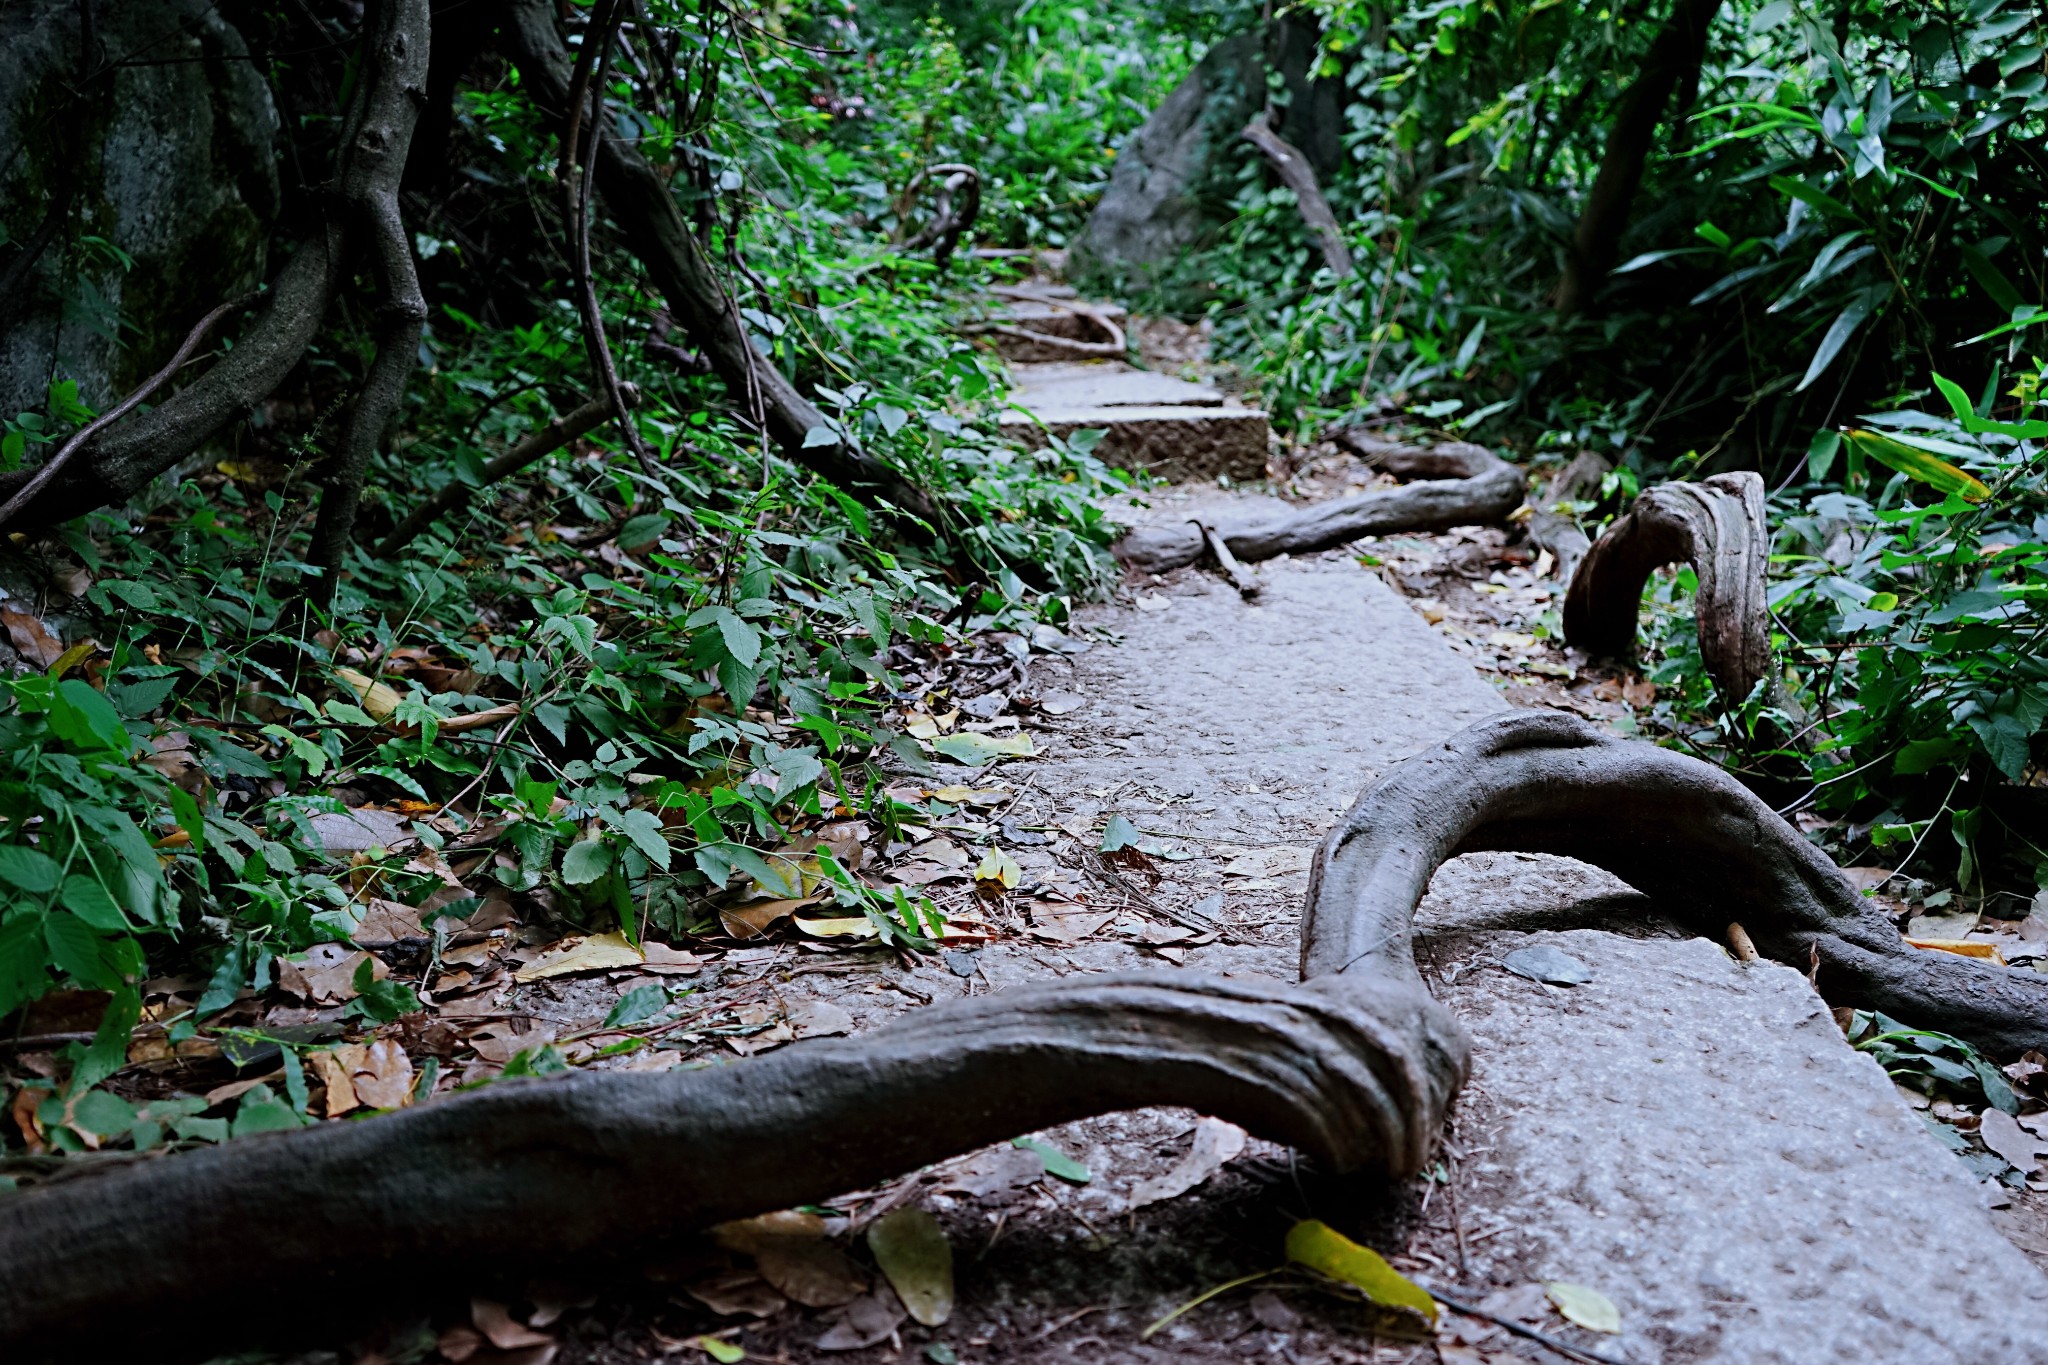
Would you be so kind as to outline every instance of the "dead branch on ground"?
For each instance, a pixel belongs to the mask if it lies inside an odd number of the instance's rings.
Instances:
[[[1597,500],[1604,478],[1612,466],[1596,452],[1582,451],[1546,486],[1534,504],[1525,530],[1529,541],[1553,555],[1555,578],[1568,585],[1592,544],[1579,524],[1575,505]]]
[[[1363,536],[1502,522],[1522,503],[1525,485],[1522,472],[1475,444],[1449,443],[1432,447],[1409,446],[1347,431],[1338,440],[1397,476],[1420,480],[1396,489],[1372,491],[1296,509],[1285,509],[1215,518],[1212,527],[1238,560],[1259,560],[1332,548]],[[1158,573],[1200,561],[1207,547],[1204,532],[1193,522],[1136,527],[1112,547],[1120,561],[1140,571]]]
[[[1690,563],[1698,576],[1695,610],[1703,660],[1726,705],[1739,705],[1772,670],[1766,576],[1770,542],[1761,477],[1752,471],[1714,476],[1700,483],[1670,483],[1644,491],[1631,511],[1611,524],[1582,560],[1570,582],[1562,614],[1566,642],[1595,656],[1628,657],[1634,650],[1641,595],[1652,571],[1669,563]]]

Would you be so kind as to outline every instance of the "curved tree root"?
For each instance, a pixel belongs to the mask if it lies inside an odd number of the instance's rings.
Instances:
[[[1103,976],[933,1008],[858,1039],[809,1043],[756,1061],[664,1075],[594,1073],[553,1081],[509,1083],[358,1124],[328,1124],[59,1182],[0,1202],[0,1342],[32,1352],[52,1349],[83,1321],[152,1338],[218,1339],[224,1312],[301,1305],[328,1285],[438,1283],[452,1266],[517,1248],[540,1264],[598,1257],[716,1222],[828,1197],[1035,1128],[1140,1105],[1187,1105],[1305,1149],[1339,1168],[1405,1178],[1423,1167],[1445,1108],[1467,1074],[1466,1037],[1407,965],[1389,975],[1359,971],[1296,987],[1200,977]]]
[[[1626,740],[1562,713],[1526,712],[1477,723],[1441,746],[1398,764],[1369,789],[1325,841],[1313,872],[1304,931],[1304,972],[1315,975],[1407,955],[1410,919],[1437,867],[1456,854],[1481,850],[1520,850],[1565,855],[1604,868],[1658,901],[1697,933],[1717,939],[1730,919],[1742,922],[1763,954],[1805,972],[1818,967],[1817,985],[1834,1004],[1872,1007],[2003,1054],[2048,1045],[2048,977],[1907,945],[1879,907],[1859,896],[1831,861],[1753,794],[1716,766],[1638,741]]]
[[[1275,514],[1218,518],[1211,525],[1237,559],[1258,560],[1337,547],[1361,536],[1502,522],[1521,505],[1526,487],[1522,472],[1476,444],[1450,443],[1427,448],[1407,446],[1346,432],[1336,438],[1358,453],[1374,459],[1395,476],[1422,480],[1396,489],[1368,492]],[[1206,549],[1204,531],[1194,522],[1135,527],[1112,547],[1119,560],[1138,571],[1158,573],[1200,561]]]
[[[1628,514],[1616,520],[1586,552],[1570,582],[1562,615],[1566,642],[1593,655],[1625,657],[1633,653],[1641,593],[1653,569],[1674,562],[1691,563],[1699,579],[1695,605],[1701,651],[1708,671],[1727,705],[1740,704],[1772,670],[1765,577],[1770,547],[1761,477],[1751,471],[1714,476],[1700,483],[1671,483],[1645,491]]]
[[[907,251],[933,247],[933,262],[942,272],[948,269],[962,237],[972,226],[978,216],[981,203],[981,176],[977,169],[964,163],[939,163],[920,170],[907,185],[900,200],[906,207],[928,183],[933,187],[934,205],[930,220],[903,244]],[[961,196],[958,206],[954,201],[955,194]]]

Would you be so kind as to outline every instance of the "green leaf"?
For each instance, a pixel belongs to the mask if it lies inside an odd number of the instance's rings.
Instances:
[[[1013,1140],[1014,1147],[1035,1152],[1042,1159],[1046,1173],[1066,1182],[1078,1185],[1088,1184],[1093,1177],[1086,1166],[1056,1147],[1034,1138],[1025,1137]]]
[[[394,980],[375,980],[373,960],[367,957],[357,966],[352,983],[358,994],[349,1004],[349,1012],[364,1015],[380,1023],[390,1023],[407,1014],[418,1012],[424,1006],[410,986]]]
[[[1318,1220],[1302,1220],[1290,1228],[1285,1245],[1287,1259],[1361,1291],[1375,1304],[1383,1308],[1409,1311],[1434,1324],[1438,1312],[1436,1303],[1426,1292],[1393,1269],[1377,1252],[1359,1245]]]
[[[0,844],[0,880],[28,893],[46,893],[57,889],[62,869],[56,861],[40,851],[20,844]]]
[[[204,818],[196,799],[179,787],[168,786],[166,793],[174,821],[189,837],[191,851],[195,853],[202,851],[204,846],[205,828]]]
[[[1000,739],[978,732],[969,731],[943,737],[933,742],[932,749],[961,763],[978,766],[1008,757],[1031,757],[1037,753],[1028,734],[1020,733]]]
[[[1831,470],[1841,445],[1841,435],[1837,432],[1824,430],[1815,434],[1809,445],[1807,459],[1809,478],[1817,482],[1825,479]]]
[[[913,1319],[925,1327],[939,1327],[951,1317],[955,1298],[952,1247],[936,1218],[928,1210],[900,1206],[869,1225],[866,1240],[877,1265]]]
[[[127,932],[132,927],[112,894],[95,879],[74,874],[64,880],[61,897],[64,906],[94,929],[115,933]]]
[[[256,1086],[242,1096],[230,1129],[231,1136],[237,1139],[260,1133],[293,1130],[306,1126],[309,1122],[265,1085]]]
[[[617,1028],[641,1023],[656,1016],[669,1003],[666,988],[653,984],[643,984],[628,991],[622,996],[603,1020],[604,1028]]]
[[[74,1125],[104,1139],[127,1133],[136,1122],[136,1110],[132,1104],[103,1090],[90,1090],[80,1096],[70,1107],[70,1119]]]
[[[88,987],[98,989],[114,989],[119,983],[102,950],[102,939],[85,922],[68,913],[60,911],[47,915],[43,922],[44,938],[53,964]]]
[[[741,1346],[704,1333],[692,1339],[697,1346],[720,1365],[737,1365],[747,1359],[747,1351]]]
[[[1795,392],[1802,391],[1814,383],[1828,368],[1856,331],[1871,314],[1882,295],[1873,296],[1871,291],[1865,291],[1843,308],[1825,334]]]
[[[1846,429],[1843,433],[1857,449],[1893,469],[1942,492],[1958,494],[1968,502],[1981,502],[1990,496],[1990,489],[1974,476],[1928,452],[1906,444],[1888,435],[1863,429]]]
[[[1114,852],[1137,846],[1143,833],[1124,816],[1117,814],[1111,816],[1104,829],[1099,847],[1100,852]]]
[[[141,1004],[139,993],[133,986],[121,985],[114,992],[91,1043],[75,1069],[70,1080],[68,1094],[80,1094],[98,1084],[125,1064],[131,1034],[139,1019]]]
[[[133,742],[115,709],[106,697],[82,680],[68,677],[58,684],[49,719],[52,731],[74,747],[84,749],[103,748],[126,754]]]
[[[625,809],[605,808],[599,812],[604,823],[626,835],[631,844],[659,870],[667,871],[672,853],[659,820],[652,812],[642,809]]]
[[[1552,1282],[1545,1285],[1547,1294],[1562,1316],[1574,1324],[1592,1331],[1618,1335],[1622,1330],[1619,1310],[1604,1294],[1584,1286],[1563,1282]]]
[[[564,853],[562,865],[563,880],[572,885],[584,885],[597,881],[610,871],[613,861],[612,849],[599,839],[586,839],[571,845]]]

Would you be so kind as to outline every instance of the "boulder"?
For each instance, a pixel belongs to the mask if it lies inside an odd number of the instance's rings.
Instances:
[[[276,150],[279,120],[269,89],[240,34],[205,0],[102,0],[87,7],[68,0],[18,0],[0,10],[0,160],[0,416],[43,410],[51,381],[76,380],[79,400],[98,410],[161,365],[207,309],[264,279],[266,245],[280,205]]]
[[[1231,176],[1244,158],[1257,156],[1238,135],[1264,103],[1269,71],[1279,75],[1284,96],[1276,102],[1274,125],[1280,135],[1303,152],[1319,176],[1328,176],[1341,165],[1344,99],[1342,80],[1310,78],[1318,40],[1315,28],[1296,19],[1278,19],[1259,30],[1236,35],[1215,44],[1120,149],[1104,196],[1072,243],[1069,270],[1075,279],[1143,287],[1169,283],[1170,267],[1189,250],[1200,246],[1226,218]]]

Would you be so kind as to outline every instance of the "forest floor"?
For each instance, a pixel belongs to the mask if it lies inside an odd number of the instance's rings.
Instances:
[[[2039,1195],[1978,1184],[1931,1139],[1876,1066],[1852,1051],[1800,975],[1679,936],[1628,888],[1585,866],[1523,855],[1480,855],[1446,866],[1419,918],[1424,975],[1474,1033],[1476,1065],[1434,1171],[1410,1189],[1372,1190],[1318,1176],[1282,1149],[1187,1111],[1147,1110],[1065,1125],[806,1210],[680,1247],[643,1279],[535,1285],[508,1259],[501,1301],[481,1300],[399,1333],[369,1358],[498,1361],[752,1360],[1497,1362],[1570,1358],[1476,1318],[1448,1315],[1433,1341],[1285,1267],[1280,1245],[1296,1219],[1318,1216],[1381,1249],[1405,1274],[1594,1356],[1630,1362],[2041,1359],[2048,1323],[2040,1274],[1992,1228],[1985,1189],[2025,1214]],[[907,704],[912,734],[980,734],[1030,755],[902,775],[901,786],[957,804],[958,814],[890,841],[856,821],[829,835],[872,882],[924,888],[954,926],[939,953],[891,952],[847,936],[816,907],[772,905],[754,936],[679,956],[657,973],[502,926],[431,991],[458,1075],[487,1074],[520,1051],[551,1044],[581,1066],[654,1069],[738,1058],[819,1034],[855,1033],[928,1004],[1070,973],[1144,969],[1294,978],[1310,851],[1362,786],[1390,763],[1512,704],[1548,704],[1611,720],[1650,700],[1640,678],[1587,668],[1531,632],[1559,594],[1497,530],[1397,538],[1260,566],[1255,603],[1197,569],[1131,583],[1122,598],[1008,646],[1016,662],[990,691],[935,690]],[[910,1206],[933,1214],[951,1250],[954,1308],[941,1326],[918,1326],[876,1266],[865,1235],[887,1213]],[[634,989],[688,984],[680,1014],[653,1032],[606,1028],[605,1018]],[[1572,954],[1594,979],[1567,990],[1502,971],[1506,952],[1539,944]],[[1621,1311],[1618,1336],[1567,1323],[1547,1285],[1593,1288]],[[1324,496],[1374,476],[1334,453],[1310,462],[1293,491]],[[1158,516],[1223,493],[1195,488],[1153,496]],[[2015,1241],[2042,1246],[2038,1214],[2013,1225]],[[1898,1295],[1900,1284],[1939,1284],[1939,1294]]]

